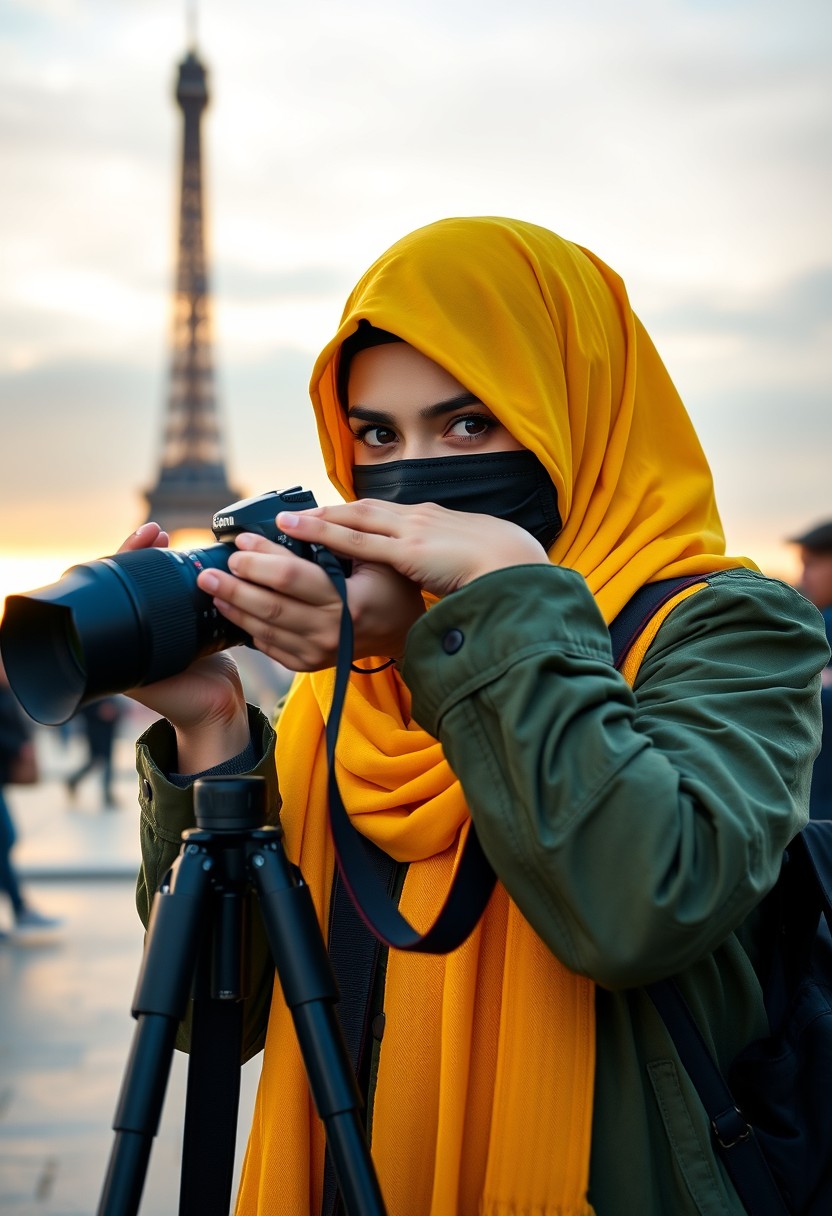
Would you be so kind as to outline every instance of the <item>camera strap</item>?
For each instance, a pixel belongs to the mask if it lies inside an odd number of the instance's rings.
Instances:
[[[341,880],[363,921],[378,940],[399,950],[427,953],[448,953],[459,947],[471,933],[485,910],[497,878],[481,847],[473,822],[470,827],[448,895],[432,926],[423,934],[418,933],[399,911],[369,855],[373,845],[354,828],[341,798],[335,773],[335,751],[353,657],[353,628],[347,602],[345,574],[337,558],[322,546],[314,547],[314,560],[328,573],[341,599],[342,607],[334,690],[325,732],[328,772],[329,818]],[[668,579],[645,586],[636,593],[609,627],[615,666],[619,665],[653,613],[683,588],[701,580],[702,575],[684,578]]]
[[[432,926],[423,935],[416,931],[391,899],[386,884],[367,860],[372,845],[352,824],[341,797],[335,773],[335,751],[353,656],[353,626],[348,607],[345,575],[337,559],[322,546],[315,546],[314,559],[329,575],[342,601],[342,609],[333,697],[326,723],[329,817],[341,879],[361,917],[373,934],[388,946],[405,951],[442,954],[452,952],[466,940],[478,922],[489,900],[497,878],[483,852],[472,822],[447,897]]]

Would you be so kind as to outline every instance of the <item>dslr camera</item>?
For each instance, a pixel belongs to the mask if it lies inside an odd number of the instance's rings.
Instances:
[[[303,511],[317,506],[313,493],[298,486],[235,502],[214,513],[211,527],[218,544],[180,551],[164,548],[134,550],[71,567],[57,582],[29,593],[9,596],[0,629],[0,650],[11,687],[29,716],[41,723],[55,726],[68,720],[83,705],[104,696],[154,682],[185,670],[195,659],[237,645],[251,644],[251,637],[223,617],[195,581],[201,571],[211,568],[227,572],[229,556],[235,551],[234,537],[243,531],[261,535],[330,570],[336,563],[345,576],[350,572],[349,562],[333,557],[324,547],[292,539],[276,527],[275,517],[280,510]]]

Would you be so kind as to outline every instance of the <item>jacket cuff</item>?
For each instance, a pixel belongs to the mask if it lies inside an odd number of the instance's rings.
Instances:
[[[175,735],[171,724],[165,719],[160,719],[149,727],[137,740],[137,769],[139,781],[139,801],[142,817],[159,839],[171,843],[179,843],[183,831],[195,826],[193,807],[193,783],[184,789],[171,783],[165,774],[173,771],[177,762]],[[249,706],[248,713],[252,744],[259,760],[246,775],[263,777],[266,782],[267,822],[277,824],[279,817],[280,802],[274,756],[275,733],[266,716],[257,707]]]

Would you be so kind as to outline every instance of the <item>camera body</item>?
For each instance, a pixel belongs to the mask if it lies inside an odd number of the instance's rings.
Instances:
[[[0,648],[10,685],[27,713],[38,722],[52,726],[67,721],[81,706],[99,698],[157,681],[185,670],[195,659],[237,645],[251,644],[250,636],[223,617],[196,581],[200,572],[210,568],[227,571],[237,534],[252,532],[283,546],[302,558],[349,575],[350,563],[333,557],[324,547],[291,538],[277,528],[275,516],[282,510],[303,511],[317,506],[313,493],[296,486],[231,503],[214,514],[211,525],[217,544],[181,551],[168,548],[136,549],[70,568],[58,582],[29,593],[8,597],[0,631]]]
[[[317,505],[313,493],[298,486],[289,489],[269,492],[235,502],[215,513],[212,519],[212,530],[217,541],[229,545],[233,551],[235,537],[243,532],[250,532],[282,545],[307,560],[315,560],[311,545],[288,536],[276,526],[276,515],[283,510],[301,511],[313,508]]]

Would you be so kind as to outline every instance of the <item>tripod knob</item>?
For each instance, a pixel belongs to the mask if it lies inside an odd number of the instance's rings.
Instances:
[[[262,776],[216,776],[200,778],[194,784],[194,805],[197,828],[210,831],[247,832],[264,826],[266,818],[266,782]]]

